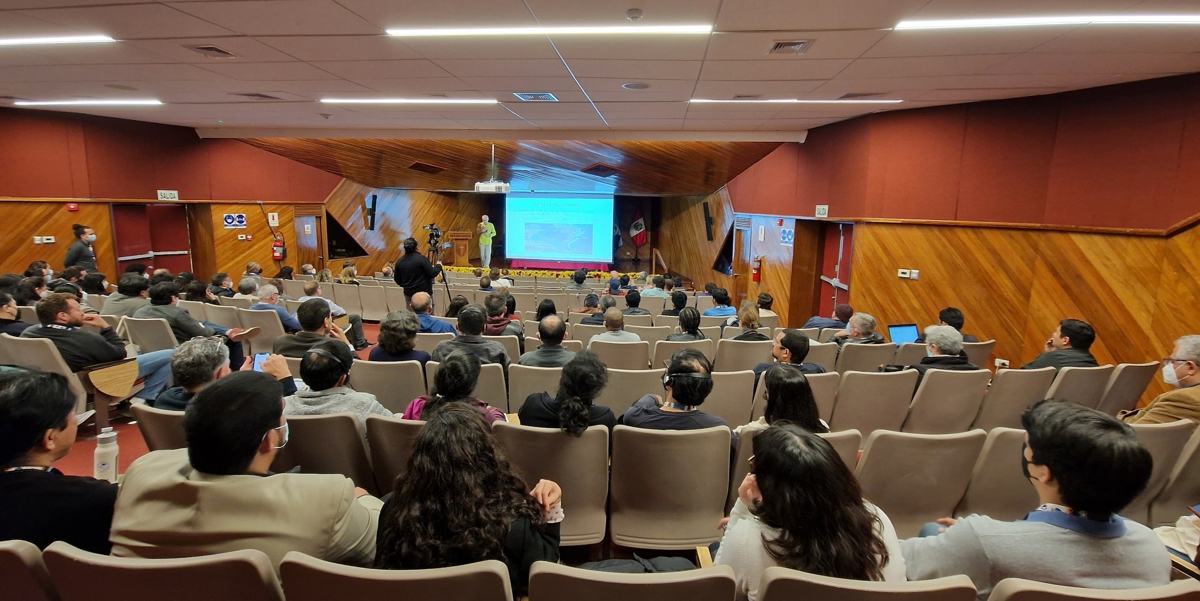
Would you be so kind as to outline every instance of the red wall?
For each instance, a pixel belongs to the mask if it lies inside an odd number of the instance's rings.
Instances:
[[[295,202],[323,202],[342,178],[234,140],[202,140],[188,128],[101,117],[0,108],[0,196],[135,199],[156,200],[158,189],[176,189],[183,200],[265,200]]]
[[[1165,229],[1200,212],[1200,75],[1187,75],[1045,96],[880,113],[810,130],[805,144],[786,144],[729,183],[728,188],[736,212],[812,217],[816,204],[829,204],[831,218],[882,218],[948,220],[1128,228]]]

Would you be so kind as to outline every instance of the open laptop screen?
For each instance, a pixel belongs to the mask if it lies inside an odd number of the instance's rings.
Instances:
[[[916,324],[899,324],[888,326],[890,341],[898,345],[905,343],[911,343],[916,341],[919,336],[919,331]]]

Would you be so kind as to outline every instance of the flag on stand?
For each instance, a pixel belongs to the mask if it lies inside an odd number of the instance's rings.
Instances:
[[[633,222],[630,227],[629,234],[635,246],[638,247],[645,245],[647,242],[648,236],[642,214],[639,208]]]

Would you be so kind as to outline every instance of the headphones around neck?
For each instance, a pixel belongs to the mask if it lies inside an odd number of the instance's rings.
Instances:
[[[307,354],[314,354],[332,360],[341,368],[343,376],[348,376],[351,367],[346,365],[341,358],[327,350],[322,348],[310,348],[307,352]]]

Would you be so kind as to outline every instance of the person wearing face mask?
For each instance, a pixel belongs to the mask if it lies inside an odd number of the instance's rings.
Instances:
[[[906,369],[912,369],[918,372],[917,386],[927,371],[933,369],[939,369],[961,371],[974,371],[982,368],[971,363],[962,351],[964,338],[962,333],[952,326],[946,325],[937,325],[927,327],[924,334],[927,356],[921,360],[919,364],[911,366],[889,365],[884,367],[882,371],[900,371]]]
[[[1167,385],[1176,388],[1157,397],[1143,409],[1121,411],[1117,417],[1128,424],[1158,424],[1169,423],[1180,420],[1190,420],[1200,425],[1200,382],[1200,335],[1188,335],[1177,339],[1171,356],[1163,359],[1162,376]]]
[[[93,229],[85,225],[73,224],[73,232],[76,239],[68,249],[64,263],[64,268],[77,267],[86,272],[91,272],[97,269],[95,254],[93,246],[97,238]]]
[[[0,334],[8,334],[12,336],[20,336],[21,332],[33,325],[19,320],[19,313],[18,306],[14,298],[10,295],[6,293],[0,293]]]

